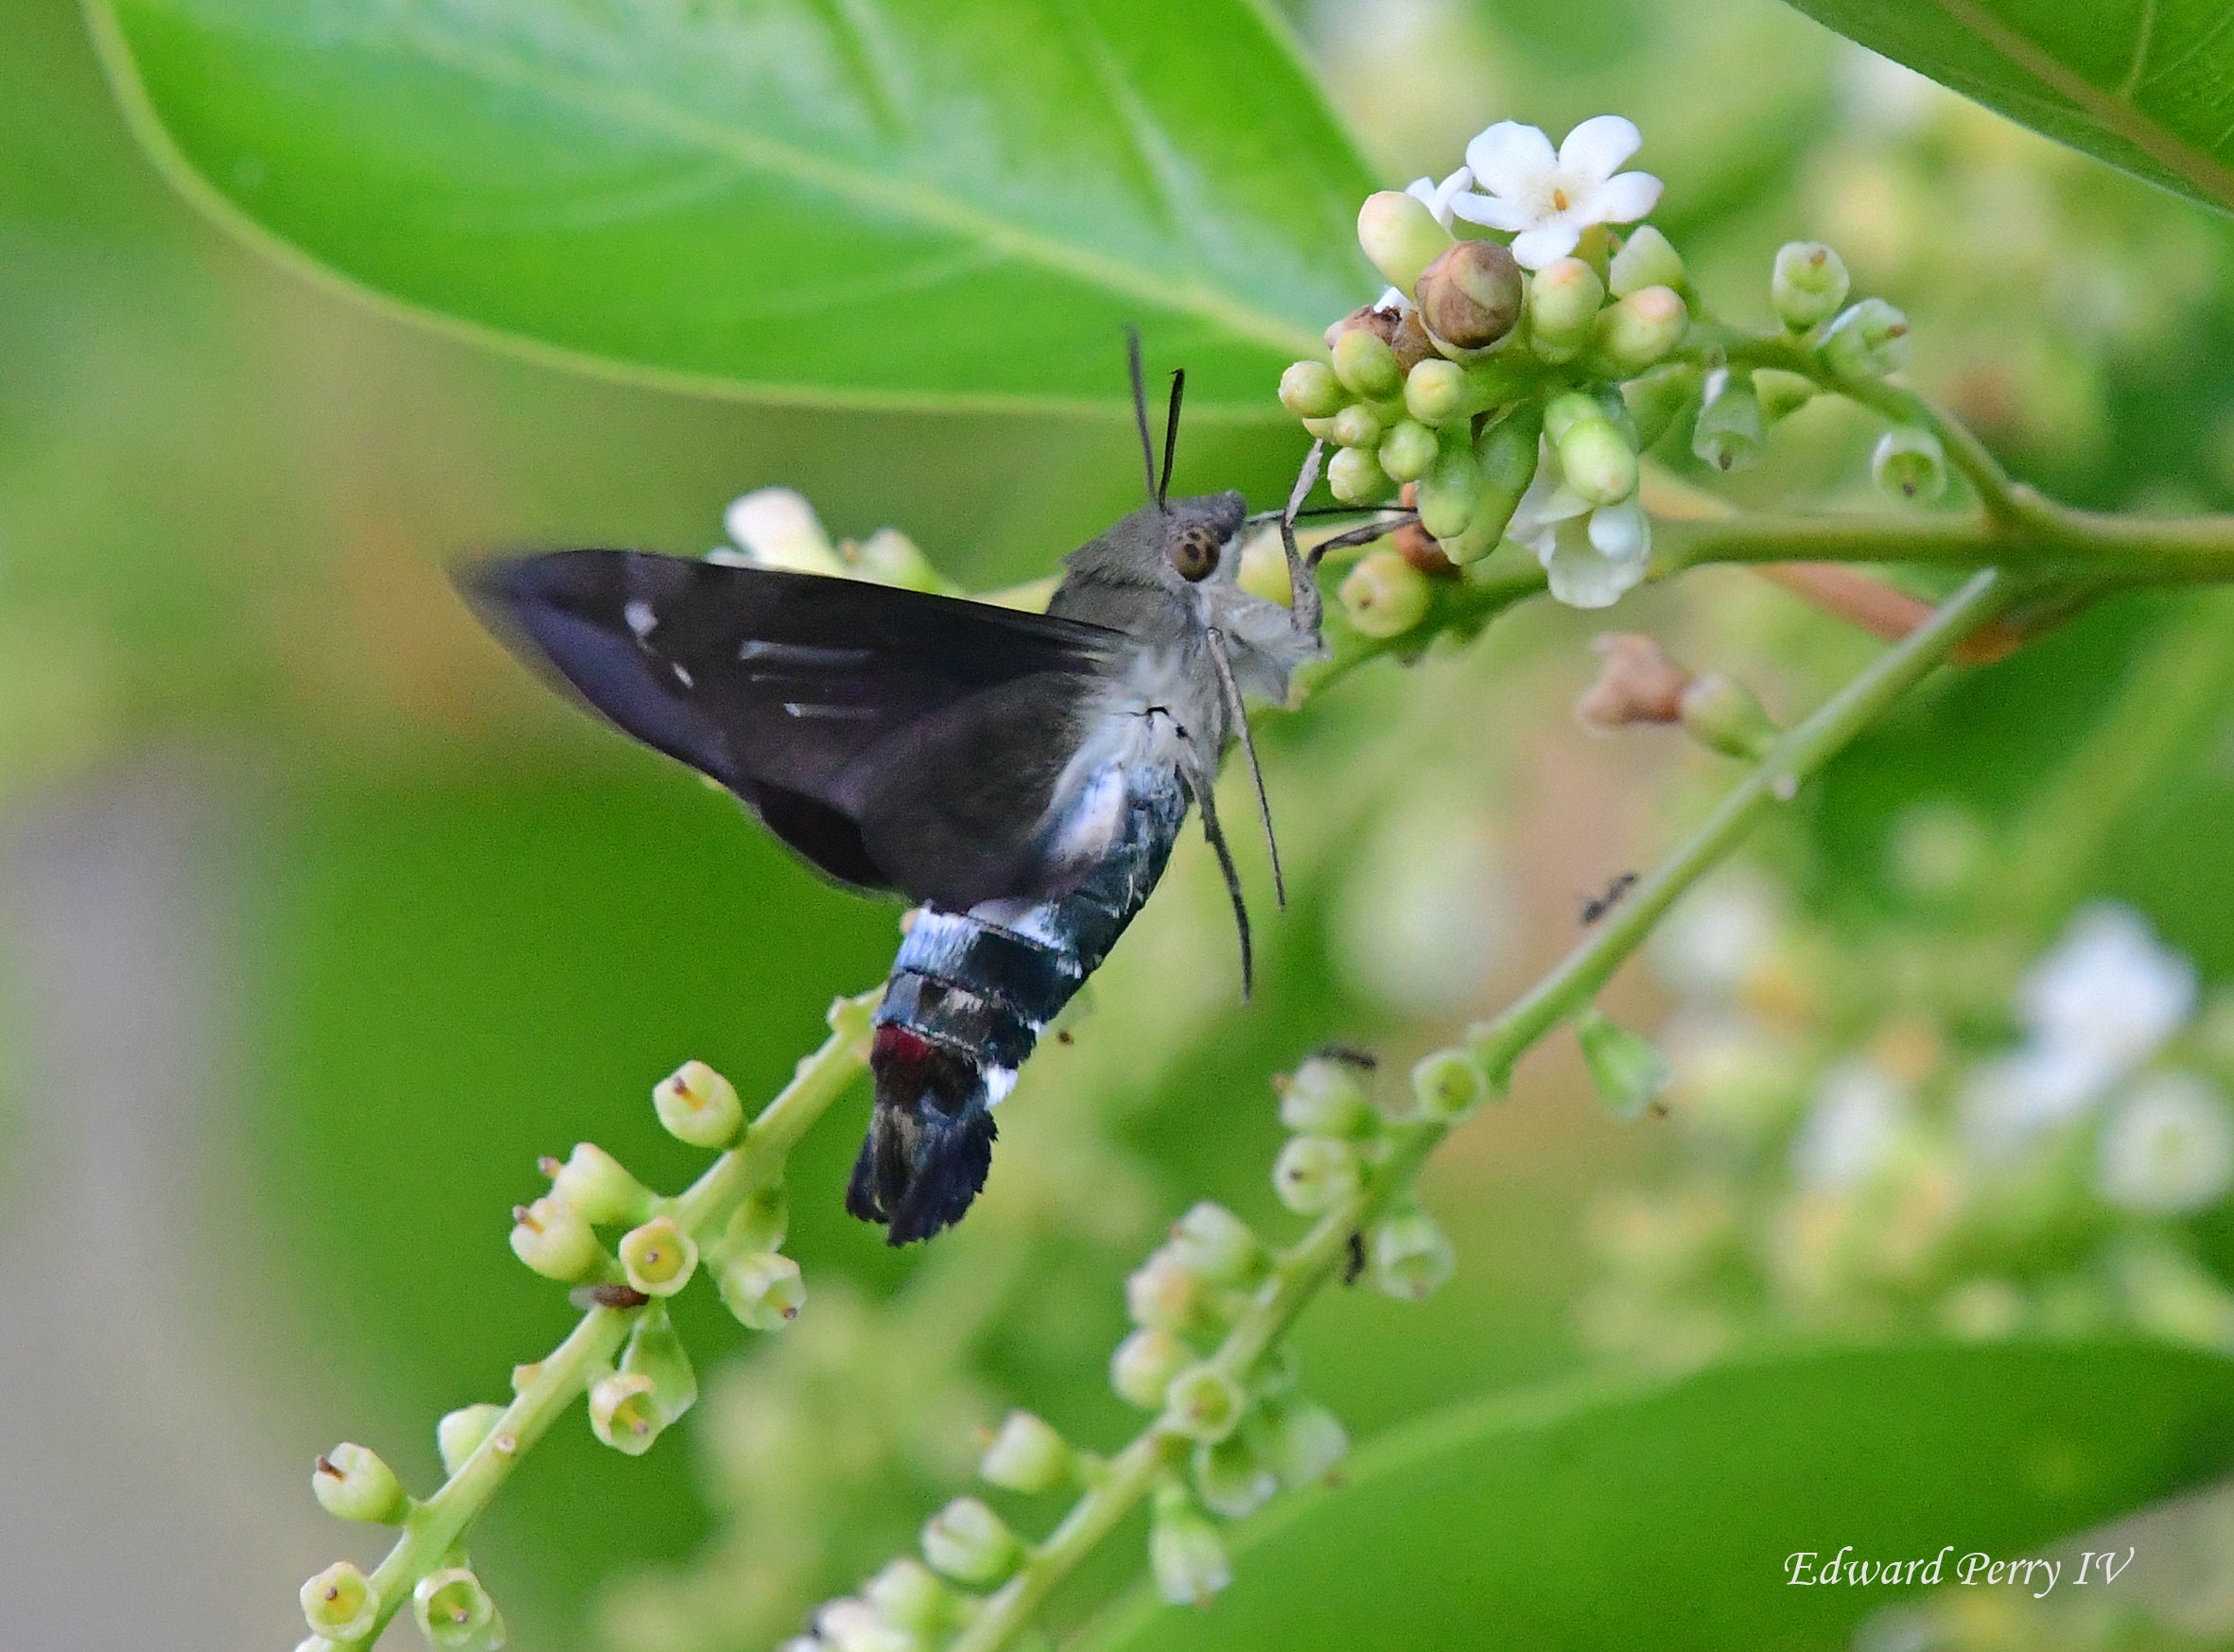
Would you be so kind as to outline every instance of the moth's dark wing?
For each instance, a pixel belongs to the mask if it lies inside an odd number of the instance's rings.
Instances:
[[[486,621],[532,662],[546,667],[621,730],[716,779],[745,801],[777,836],[839,880],[958,910],[990,898],[1049,894],[1063,873],[1045,859],[1042,828],[1055,780],[1079,741],[1083,711],[1122,638],[1091,625],[859,582],[629,551],[578,550],[490,562],[463,570],[459,582]]]

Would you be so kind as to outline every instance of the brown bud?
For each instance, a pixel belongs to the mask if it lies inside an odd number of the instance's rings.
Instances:
[[[1395,331],[1391,342],[1400,369],[1408,375],[1412,368],[1422,360],[1440,356],[1436,346],[1421,319],[1420,313],[1416,307],[1405,313]]]
[[[1500,242],[1461,239],[1431,263],[1420,277],[1416,288],[1420,312],[1427,331],[1439,341],[1461,349],[1480,349],[1495,344],[1510,333],[1522,310],[1524,292],[1520,270],[1510,252]]]
[[[1576,701],[1572,715],[1586,732],[1604,734],[1631,724],[1672,724],[1682,720],[1684,694],[1694,682],[1690,673],[1667,656],[1653,636],[1632,633],[1606,633],[1594,639],[1592,646],[1603,658],[1597,681]]]
[[[1390,536],[1390,544],[1405,560],[1419,571],[1433,578],[1455,578],[1459,570],[1444,553],[1440,545],[1414,519],[1398,528]],[[1416,507],[1417,484],[1405,483],[1400,495],[1400,503],[1408,508]]]
[[[1341,335],[1356,327],[1364,327],[1373,332],[1386,342],[1394,343],[1400,319],[1398,312],[1392,307],[1387,310],[1377,309],[1370,305],[1362,305],[1329,326],[1323,336],[1325,344],[1331,351]]]

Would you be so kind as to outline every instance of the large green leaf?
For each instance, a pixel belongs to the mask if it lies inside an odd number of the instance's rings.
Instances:
[[[404,304],[557,351],[689,386],[812,399],[927,404],[1122,401],[1121,324],[1139,323],[1158,361],[1187,364],[1202,401],[1270,414],[1277,371],[1375,285],[1354,244],[1354,211],[1371,182],[1274,16],[1245,0],[87,0],[114,79],[144,137],[187,192],[236,226]]]
[[[2222,208],[2234,209],[2234,30],[2225,0],[1789,0],[1796,8],[1840,32],[2029,126],[2130,171]]]
[[[1859,1617],[1903,1592],[1877,1587],[1791,1587],[1783,1569],[1795,1551],[1882,1561],[1981,1551],[2001,1559],[2196,1482],[2234,1463],[2234,1363],[2195,1352],[2128,1344],[1839,1350],[1735,1365],[1659,1386],[1586,1385],[1468,1404],[1398,1431],[1358,1454],[1340,1487],[1291,1500],[1237,1544],[1234,1585],[1203,1611],[1168,1611],[1144,1593],[1129,1598],[1082,1641],[1087,1652],[1181,1652],[1248,1644],[1346,1652],[1368,1646],[1730,1652],[1734,1648],[1834,1648]]]

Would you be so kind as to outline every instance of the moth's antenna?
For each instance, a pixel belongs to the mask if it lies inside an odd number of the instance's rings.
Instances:
[[[1160,507],[1164,507],[1173,468],[1185,379],[1184,368],[1173,373],[1168,409],[1161,474],[1156,489],[1157,501]]]
[[[1137,328],[1126,326],[1128,367],[1137,427],[1143,454],[1148,494],[1161,507],[1162,500],[1158,484],[1155,454],[1146,411],[1141,339]]]
[[[1179,764],[1180,778],[1199,809],[1206,838],[1217,857],[1234,913],[1241,952],[1243,1001],[1249,1000],[1253,991],[1253,960],[1249,922],[1242,889],[1229,845],[1219,826],[1211,791],[1196,783],[1186,763]]]
[[[1285,909],[1284,881],[1266,794],[1241,692],[1226,653],[1222,635],[1213,628],[1207,632],[1210,652],[1254,784],[1261,817],[1265,832],[1278,905]]]

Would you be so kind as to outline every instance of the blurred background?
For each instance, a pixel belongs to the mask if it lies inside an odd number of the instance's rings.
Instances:
[[[594,1139],[664,1186],[693,1170],[643,1104],[653,1080],[695,1054],[763,1096],[819,1036],[823,1005],[882,977],[899,914],[817,883],[719,795],[562,708],[480,635],[445,583],[450,559],[497,546],[624,545],[703,552],[733,496],[766,483],[801,489],[838,534],[901,527],[952,577],[978,587],[1038,575],[1133,499],[1131,431],[1113,422],[777,409],[690,399],[557,373],[403,322],[260,260],[197,217],[133,151],[69,0],[0,8],[0,1273],[10,1284],[0,1400],[0,1585],[13,1645],[232,1648],[296,1640],[293,1580],[377,1536],[336,1527],[305,1494],[313,1453],[352,1437],[429,1484],[437,1414],[492,1397],[570,1321],[563,1296],[506,1254],[507,1211],[541,1188],[534,1158]],[[2234,1025],[2214,986],[2234,977],[2234,609],[2138,597],[2106,605],[1998,669],[1946,682],[1865,743],[1612,991],[1610,1007],[1666,1039],[1681,1078],[1671,1119],[1616,1126],[1557,1039],[1430,1170],[1423,1195],[1457,1243],[1457,1278],[1424,1307],[1347,1293],[1300,1333],[1313,1386],[1363,1438],[1440,1401],[1601,1363],[1695,1364],[1771,1329],[1929,1324],[1961,1335],[2124,1317],[2219,1347],[2234,1233],[2215,1163]],[[651,1652],[769,1645],[892,1551],[967,1475],[978,1425],[1022,1402],[1102,1445],[1131,1427],[1102,1379],[1128,1267],[1195,1197],[1272,1215],[1265,1174],[1280,1138],[1265,1075],[1333,1037],[1405,1061],[1498,1002],[1573,941],[1580,901],[1649,858],[1723,780],[1712,757],[1646,736],[1591,739],[1565,714],[1594,670],[1588,617],[1535,604],[1418,668],[1375,665],[1262,738],[1298,898],[1263,930],[1257,1000],[1240,1006],[1222,889],[1196,842],[1102,976],[1073,1046],[1045,1052],[1004,1114],[1001,1163],[978,1216],[938,1247],[894,1257],[838,1208],[864,1103],[843,1105],[793,1161],[794,1232],[815,1305],[794,1331],[756,1345],[707,1303],[683,1302],[709,1399],[673,1442],[633,1463],[563,1424],[498,1503],[475,1552],[523,1647]],[[1916,370],[2028,478],[2079,504],[2149,510],[2234,507],[2234,237],[2225,224],[1957,101],[1767,0],[1325,0],[1292,16],[1384,177],[1447,171],[1481,125],[1629,113],[1669,191],[1662,225],[1736,320],[1763,321],[1774,246],[1818,235],[1915,319]],[[2020,983],[2041,955],[2091,958],[2120,993],[2167,982],[2177,1011],[2130,1072],[2205,1087],[2139,1181],[2060,1169],[1988,1250],[1950,1238],[1988,1064],[2047,1037]],[[1632,600],[1614,621],[1749,678],[1778,715],[1798,713],[1872,647],[1749,574],[1713,569]],[[2208,1501],[2157,1556],[2138,1644],[2234,1645],[2233,1525]],[[1791,419],[1747,495],[1839,499],[1866,487],[1868,426],[1824,407]],[[1208,425],[1187,432],[1178,485],[1280,492],[1293,435]],[[2030,1646],[2112,1631],[2057,1622],[1927,1623],[1911,1615],[1872,1633]]]

